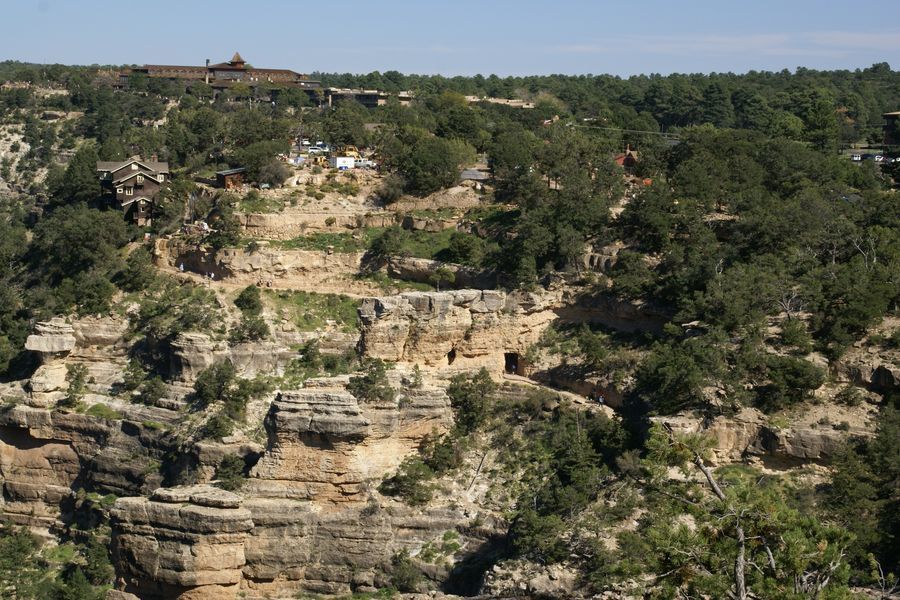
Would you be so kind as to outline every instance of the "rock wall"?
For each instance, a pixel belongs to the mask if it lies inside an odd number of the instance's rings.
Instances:
[[[429,433],[445,431],[451,424],[449,400],[443,390],[428,388],[402,391],[391,403],[360,402],[343,388],[341,378],[308,382],[308,389],[281,392],[272,403],[265,421],[268,439],[266,452],[253,469],[247,491],[260,497],[311,500],[323,505],[347,502],[362,502],[366,500],[367,486],[395,468]]]
[[[241,497],[207,485],[159,489],[149,498],[139,497],[119,498],[111,511],[113,526],[112,551],[118,574],[117,588],[145,599],[214,600],[237,598],[245,563],[244,543],[253,525],[250,511],[241,506]]]
[[[366,355],[384,360],[438,366],[449,366],[466,369],[484,367],[499,374],[504,369],[505,353],[524,354],[533,343],[537,342],[542,331],[555,319],[560,296],[550,293],[541,295],[525,292],[506,293],[499,291],[459,290],[446,292],[412,292],[393,296],[365,299],[360,307],[361,333],[360,347]]]
[[[436,192],[424,198],[418,198],[410,196],[405,196],[390,206],[391,210],[399,212],[407,212],[421,210],[437,210],[445,208],[462,209],[474,208],[482,204],[482,196],[475,191],[475,182],[466,182],[457,186]]]
[[[703,433],[713,440],[712,450],[714,461],[720,465],[748,458],[757,457],[775,467],[788,467],[800,464],[828,462],[851,435],[864,436],[871,435],[871,429],[855,427],[846,429],[836,429],[829,425],[821,425],[800,420],[782,425],[777,425],[756,409],[744,409],[733,417],[721,416],[707,421],[695,415],[684,415],[654,419],[668,424],[673,430],[684,433]]]
[[[161,239],[156,243],[155,256],[157,263],[173,268],[201,274],[213,273],[217,279],[245,285],[269,285],[316,291],[320,293],[345,293],[365,295],[374,293],[378,288],[369,282],[357,279],[365,252],[339,253],[324,251],[300,250],[279,250],[263,247],[251,252],[241,249],[224,249],[214,253],[192,245],[177,244],[170,240]]]
[[[432,283],[432,277],[438,269],[443,267],[453,273],[454,281],[443,285],[445,287],[461,289],[468,288],[489,289],[497,286],[497,278],[495,274],[474,269],[461,265],[420,258],[396,256],[389,259],[387,265],[387,272],[390,277],[406,281],[425,283]]]
[[[253,213],[236,215],[242,229],[249,238],[286,240],[318,232],[345,232],[349,230],[370,227],[388,227],[396,223],[395,213],[383,211],[373,212],[351,212],[343,213],[332,210],[314,211],[305,210],[297,213],[286,212],[282,213]]]
[[[160,485],[161,477],[152,466],[156,439],[141,431],[140,427],[121,421],[109,421],[86,415],[47,410],[19,404],[9,407],[0,414],[0,484],[2,488],[2,515],[14,522],[45,530],[54,528],[60,519],[65,519],[66,504],[81,487],[104,494],[131,495],[146,493]]]
[[[64,396],[68,386],[65,359],[75,347],[76,343],[73,327],[62,318],[55,318],[49,321],[38,323],[35,328],[36,332],[27,338],[25,348],[37,354],[40,364],[28,383],[28,388],[30,393],[29,402],[34,406],[43,407],[52,406]]]
[[[375,486],[421,443],[427,434],[448,429],[451,422],[449,399],[441,389],[425,387],[403,390],[392,402],[362,403],[342,388],[348,377],[309,380],[303,390],[282,391],[272,403],[265,421],[269,443],[242,490],[242,503],[228,495],[224,501],[204,487],[159,489],[149,498],[124,498],[117,501],[113,513],[114,543],[119,589],[146,598],[233,598],[238,591],[246,598],[278,597],[303,592],[337,594],[386,586],[391,556],[402,548],[416,550],[467,520],[461,509],[435,507],[422,511],[395,502],[378,500]],[[392,385],[400,388],[401,373],[391,372]],[[223,564],[216,572],[210,569],[215,560]]]

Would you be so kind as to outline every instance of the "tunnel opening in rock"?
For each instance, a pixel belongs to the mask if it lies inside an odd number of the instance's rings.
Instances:
[[[519,357],[517,353],[504,353],[504,368],[505,372],[509,374],[513,374],[517,373],[518,367]]]
[[[506,373],[510,374],[525,375],[525,360],[517,353],[504,353],[504,369]]]

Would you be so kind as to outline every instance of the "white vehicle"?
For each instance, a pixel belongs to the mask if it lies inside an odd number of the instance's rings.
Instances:
[[[861,154],[852,154],[851,156],[851,160],[854,161],[860,161],[863,159],[862,158]]]
[[[325,150],[317,146],[313,146],[307,149],[307,151],[309,155],[320,155],[325,153]]]
[[[372,160],[368,159],[364,159],[360,158],[355,160],[354,163],[355,168],[370,169],[375,168],[375,164]]]
[[[354,159],[352,157],[342,156],[332,156],[329,160],[329,166],[340,170],[344,170],[353,169],[355,165]]]
[[[884,160],[884,156],[882,155],[877,155],[874,157],[874,161],[878,163],[885,161]]]

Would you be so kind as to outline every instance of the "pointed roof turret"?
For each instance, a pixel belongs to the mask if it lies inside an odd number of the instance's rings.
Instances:
[[[234,66],[242,66],[247,62],[240,56],[239,52],[235,52],[229,63]]]

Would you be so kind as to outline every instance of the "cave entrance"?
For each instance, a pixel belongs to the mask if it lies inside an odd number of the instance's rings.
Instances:
[[[506,373],[513,374],[522,375],[524,371],[523,363],[518,353],[504,353],[504,368]]]
[[[451,366],[454,362],[456,358],[456,351],[455,349],[451,349],[447,354],[447,364]]]

